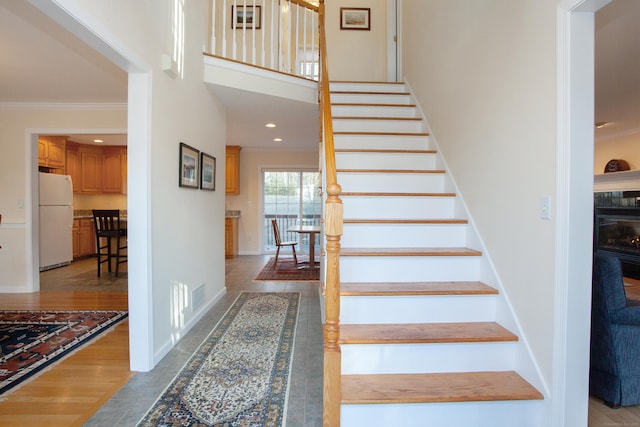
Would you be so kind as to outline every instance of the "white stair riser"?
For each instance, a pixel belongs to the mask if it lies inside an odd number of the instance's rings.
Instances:
[[[404,84],[392,83],[365,83],[343,82],[330,82],[330,91],[345,91],[368,92],[379,92],[406,93],[407,89]]]
[[[334,132],[360,132],[413,133],[417,133],[424,132],[424,126],[422,121],[414,120],[386,120],[364,119],[344,119],[334,118],[333,123],[333,128]]]
[[[359,173],[355,172],[341,173],[339,172],[337,177],[343,191],[350,192],[393,192],[399,190],[409,192],[421,192],[434,193],[443,192],[444,186],[444,174],[440,173]]]
[[[454,210],[454,197],[403,197],[399,196],[387,197],[342,196],[344,215],[345,218],[356,218],[369,219],[373,218],[384,219],[398,218],[399,219],[433,219],[452,218]]]
[[[350,247],[359,248],[378,248],[382,247],[395,248],[446,247],[463,247],[466,243],[466,231],[468,226],[463,224],[350,224],[345,224],[340,246],[346,248]]]
[[[387,427],[391,426],[404,427],[499,427],[540,427],[546,425],[543,421],[545,410],[543,401],[503,401],[447,403],[358,405],[341,405],[341,427]]]
[[[406,106],[396,106],[392,107],[377,105],[332,105],[332,116],[337,117],[341,116],[360,117],[385,117],[408,118],[414,118],[419,117],[419,113],[416,107],[412,105]]]
[[[377,324],[410,323],[465,322],[487,322],[495,320],[496,299],[493,295],[466,295],[462,296],[341,296],[341,305],[340,322],[346,324]]]
[[[412,149],[422,150],[429,149],[433,149],[429,142],[428,136],[420,135],[411,136],[383,135],[346,135],[336,134],[334,137],[334,145],[336,149],[403,149],[407,150]]]
[[[402,105],[411,104],[412,102],[411,96],[407,94],[393,94],[391,95],[387,94],[365,93],[331,93],[331,103],[346,103],[369,104],[387,104]]]
[[[455,257],[441,256],[422,257],[418,256],[408,257],[388,257],[340,256],[340,274],[342,282],[377,282],[381,281],[396,282],[407,281],[411,282],[420,281],[471,281],[478,280],[479,274],[479,261],[480,257],[474,256]]]
[[[383,169],[406,170],[432,170],[436,168],[436,157],[435,153],[382,153],[338,152],[336,155],[336,165],[338,169]]]
[[[345,344],[341,345],[342,361],[342,374],[379,374],[465,372],[514,370],[514,342],[482,342],[478,343],[395,344],[369,344],[365,345]]]

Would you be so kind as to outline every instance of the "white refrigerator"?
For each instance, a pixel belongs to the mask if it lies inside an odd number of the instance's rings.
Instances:
[[[73,216],[73,191],[71,177],[66,175],[39,173],[39,249],[40,271],[43,271],[70,264],[73,258],[72,238]]]

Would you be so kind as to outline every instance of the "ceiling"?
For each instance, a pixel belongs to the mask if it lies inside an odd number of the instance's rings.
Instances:
[[[127,74],[25,1],[0,0],[0,81],[9,83],[0,85],[0,103],[127,103]],[[595,93],[596,107],[594,122],[610,122],[607,126],[595,130],[596,140],[602,141],[640,132],[640,43],[640,24],[640,0],[615,0],[596,13],[596,89]],[[216,87],[215,92],[227,106],[227,144],[268,149],[317,149],[317,112],[317,106],[305,105],[280,98]],[[73,135],[69,138],[81,142],[88,142],[99,136],[107,144],[126,144],[126,135]],[[263,127],[267,121],[277,123],[275,130]],[[274,137],[282,137],[283,143],[273,143]]]

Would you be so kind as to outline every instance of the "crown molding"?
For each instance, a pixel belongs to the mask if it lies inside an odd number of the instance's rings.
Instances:
[[[128,103],[66,103],[44,102],[0,102],[0,109],[3,110],[127,110]]]

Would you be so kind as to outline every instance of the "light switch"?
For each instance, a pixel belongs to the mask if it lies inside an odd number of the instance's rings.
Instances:
[[[546,195],[547,196],[542,196],[540,199],[540,218],[543,219],[551,219],[550,202],[550,196]]]

